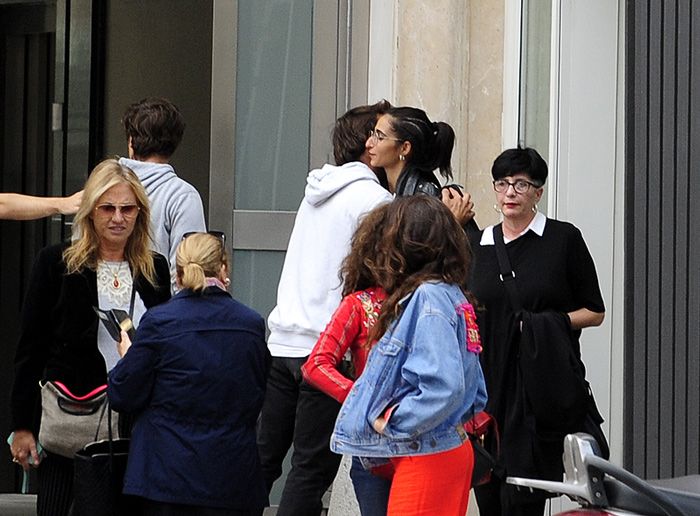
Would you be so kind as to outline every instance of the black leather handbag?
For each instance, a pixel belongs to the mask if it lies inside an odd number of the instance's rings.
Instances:
[[[114,439],[111,430],[111,409],[108,409],[109,431],[109,438],[90,443],[76,453],[74,457],[74,499],[71,516],[118,516],[138,513],[136,498],[122,494],[124,477],[127,465],[130,440],[122,438]]]

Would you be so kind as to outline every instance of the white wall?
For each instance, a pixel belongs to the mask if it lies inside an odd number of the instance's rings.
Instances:
[[[624,2],[617,0],[553,0],[560,15],[559,25],[553,24],[559,43],[558,62],[553,63],[553,82],[559,91],[553,90],[552,123],[555,128],[551,144],[555,155],[552,171],[557,188],[550,200],[550,212],[554,217],[574,223],[582,232],[595,261],[606,306],[606,320],[600,328],[584,330],[582,340],[583,357],[599,408],[606,420],[605,429],[610,441],[612,461],[618,464],[622,463],[623,387],[623,298],[624,276],[623,260],[624,154],[624,46]]]

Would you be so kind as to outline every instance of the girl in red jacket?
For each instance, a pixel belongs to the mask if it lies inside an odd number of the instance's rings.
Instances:
[[[352,239],[350,252],[343,262],[340,275],[344,283],[342,300],[302,368],[304,379],[313,386],[342,403],[348,394],[356,378],[362,373],[369,353],[374,342],[368,342],[369,333],[379,316],[386,293],[382,288],[377,286],[380,269],[377,265],[376,255],[383,232],[379,230],[384,224],[389,204],[385,204],[368,213],[358,227]],[[353,457],[350,475],[361,512],[363,516],[382,516],[386,514],[391,481],[366,471],[357,457]],[[351,356],[350,365],[343,359],[349,349]]]

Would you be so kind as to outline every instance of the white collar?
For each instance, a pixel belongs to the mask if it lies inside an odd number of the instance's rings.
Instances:
[[[544,231],[547,219],[545,215],[538,211],[530,223],[518,236],[519,237],[531,230],[536,234],[541,237]],[[494,226],[489,226],[484,229],[480,243],[481,246],[495,245],[493,231]],[[513,241],[504,237],[504,242],[507,243]]]

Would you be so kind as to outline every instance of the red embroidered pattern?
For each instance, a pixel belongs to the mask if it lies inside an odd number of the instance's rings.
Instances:
[[[363,321],[364,327],[370,330],[375,324],[380,314],[382,304],[382,300],[377,300],[375,296],[370,295],[369,291],[362,291],[357,294],[357,297],[361,304],[366,316],[366,320]]]
[[[471,352],[476,353],[480,353],[482,349],[481,341],[478,326],[476,322],[476,315],[473,307],[469,302],[465,302],[457,307],[458,311],[463,313],[466,322],[467,338],[467,349]]]

